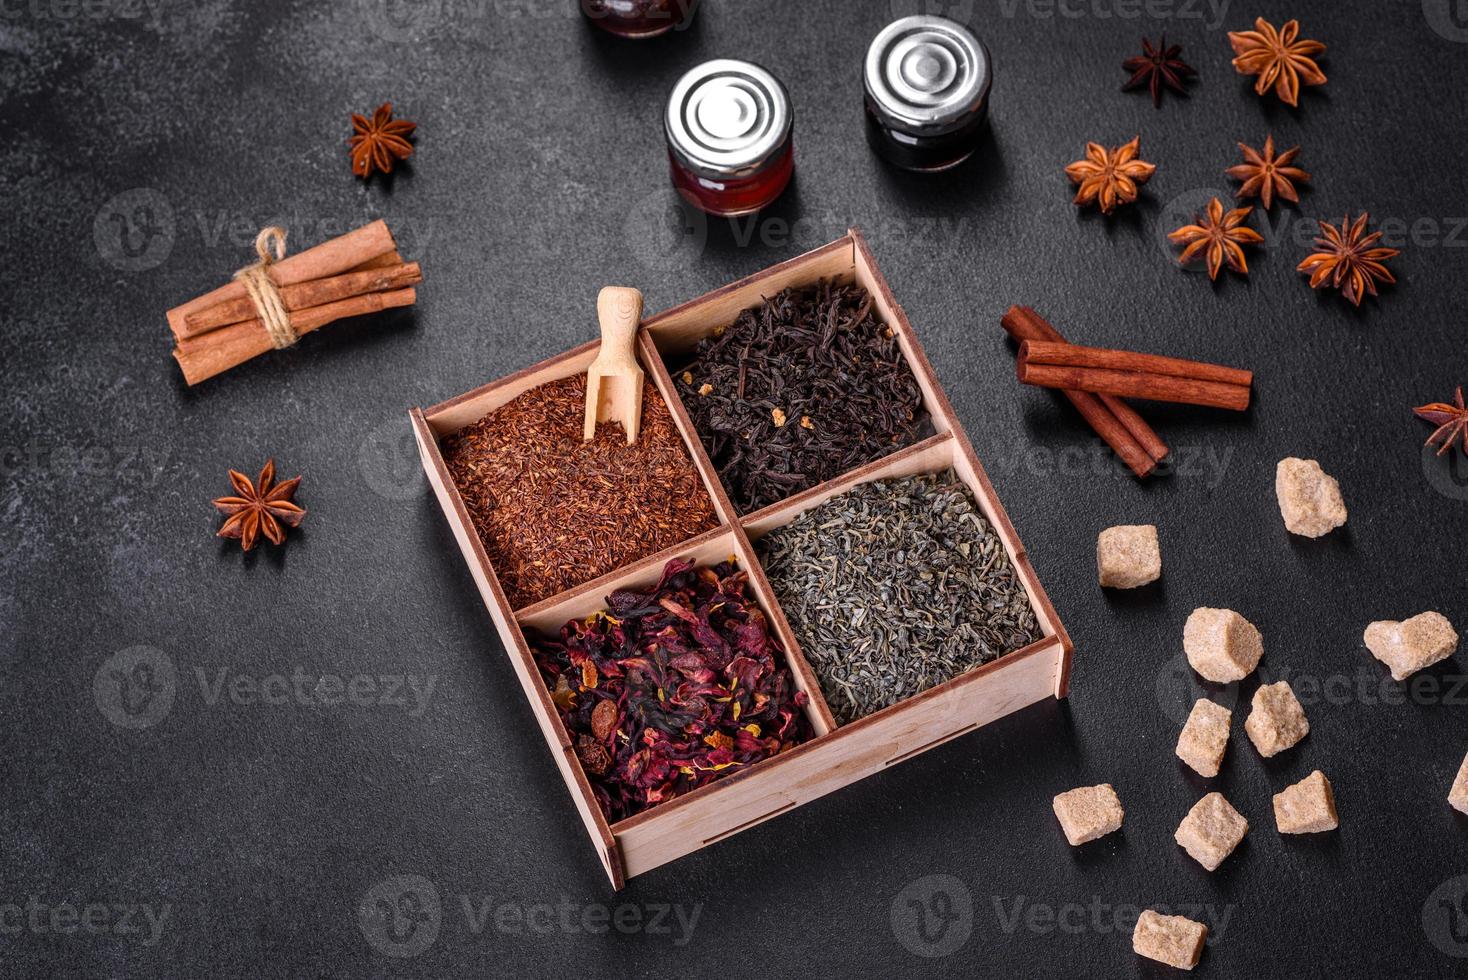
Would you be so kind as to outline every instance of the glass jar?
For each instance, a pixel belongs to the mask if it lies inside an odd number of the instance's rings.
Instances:
[[[787,89],[767,70],[748,62],[726,59],[701,64],[683,76],[674,88],[666,111],[665,125],[673,184],[686,201],[715,216],[739,216],[757,212],[777,199],[789,183],[793,173],[793,111]]]
[[[895,166],[912,171],[933,172],[955,167],[974,153],[985,130],[993,67],[986,47],[964,26],[942,17],[920,15],[900,19],[883,30],[872,43],[865,62],[865,99],[868,141],[876,153]]]
[[[620,37],[639,39],[659,36],[673,30],[681,30],[692,22],[700,0],[580,0],[584,15],[606,31]]]

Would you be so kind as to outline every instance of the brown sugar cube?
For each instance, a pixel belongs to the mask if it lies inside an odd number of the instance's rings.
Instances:
[[[1231,720],[1231,711],[1207,699],[1199,699],[1193,707],[1179,737],[1175,752],[1177,756],[1202,776],[1209,777],[1217,776],[1225,753]]]
[[[1248,821],[1232,807],[1220,793],[1214,792],[1204,797],[1193,807],[1175,832],[1175,841],[1209,871],[1215,870],[1240,843],[1248,830]]]
[[[1338,481],[1324,472],[1317,461],[1286,457],[1277,464],[1276,491],[1279,507],[1287,530],[1294,534],[1317,539],[1347,522],[1347,510],[1341,494]]]
[[[1101,784],[1096,786],[1077,788],[1053,797],[1053,808],[1068,841],[1073,846],[1088,842],[1120,829],[1125,813],[1111,784]]]
[[[1299,782],[1290,786],[1273,797],[1273,807],[1278,830],[1283,834],[1314,833],[1335,830],[1339,825],[1331,784],[1321,771],[1317,770]]]
[[[1451,805],[1464,814],[1468,814],[1468,757],[1465,757],[1464,761],[1459,770],[1450,791],[1448,799]]]
[[[1149,909],[1142,912],[1137,921],[1133,937],[1133,950],[1137,954],[1179,969],[1192,970],[1198,962],[1204,947],[1208,931],[1205,925],[1182,916],[1163,915]]]
[[[1452,655],[1457,647],[1459,638],[1448,619],[1434,611],[1427,611],[1402,622],[1392,621],[1380,621],[1371,623],[1364,632],[1364,642],[1373,655],[1389,667],[1394,680],[1401,681],[1418,671]]]
[[[1261,686],[1254,694],[1250,713],[1245,723],[1245,731],[1261,755],[1268,758],[1294,746],[1309,733],[1310,727],[1303,709],[1287,681]]]
[[[1263,652],[1262,636],[1252,624],[1235,611],[1203,607],[1194,610],[1185,624],[1183,643],[1189,663],[1199,675],[1214,683],[1228,683],[1241,680],[1257,667]]]
[[[1102,587],[1129,589],[1144,586],[1159,579],[1162,569],[1157,530],[1154,525],[1113,526],[1102,531],[1098,537],[1097,556],[1099,582]]]

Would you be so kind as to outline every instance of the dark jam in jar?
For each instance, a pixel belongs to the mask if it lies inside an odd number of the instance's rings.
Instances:
[[[581,0],[582,10],[586,17],[611,34],[628,38],[646,38],[658,36],[674,30],[681,30],[692,22],[700,0]]]
[[[668,106],[665,123],[673,185],[686,200],[703,211],[718,216],[739,216],[757,212],[775,201],[790,183],[794,166],[792,141],[793,113],[789,97],[783,85],[765,69],[751,63],[726,59],[708,62],[687,73],[675,86]]]
[[[991,61],[986,47],[966,28],[943,17],[919,15],[896,21],[880,33],[869,48],[864,73],[868,140],[874,151],[893,165],[907,170],[928,172],[945,170],[964,162],[976,150],[987,127],[988,96],[992,79]]]

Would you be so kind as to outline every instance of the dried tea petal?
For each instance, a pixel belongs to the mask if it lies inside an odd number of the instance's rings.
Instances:
[[[568,713],[576,704],[576,694],[571,689],[564,673],[557,675],[555,688],[551,693],[551,700],[562,713]]]
[[[565,623],[556,638],[532,634],[532,647],[543,675],[549,680],[574,669],[584,680],[595,680],[597,695],[579,705],[557,705],[599,803],[609,820],[619,820],[784,751],[812,736],[804,708],[809,699],[797,687],[762,613],[748,597],[746,577],[732,561],[709,567],[695,567],[683,560],[668,561],[658,584],[648,592],[620,589],[606,598],[606,611]]]

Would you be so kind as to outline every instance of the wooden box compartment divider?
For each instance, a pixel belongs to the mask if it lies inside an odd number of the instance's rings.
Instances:
[[[669,408],[719,515],[720,526],[681,544],[522,609],[511,608],[444,462],[439,441],[536,386],[584,371],[596,354],[596,341],[428,409],[409,412],[425,469],[604,869],[616,889],[630,878],[721,840],[1045,698],[1067,695],[1072,650],[1070,641],[918,341],[858,230],[844,238],[646,320],[638,336],[642,364]],[[566,621],[602,609],[605,595],[618,588],[651,586],[673,557],[687,557],[702,565],[733,557],[749,574],[751,595],[768,616],[798,686],[810,696],[807,711],[815,736],[799,747],[611,825],[602,813],[526,641],[526,629],[552,632]],[[1038,641],[907,700],[838,727],[757,558],[754,541],[835,495],[867,481],[950,469],[967,485],[998,534],[1033,607],[1043,634]],[[812,285],[823,279],[859,283],[871,294],[882,319],[893,329],[923,392],[935,435],[749,515],[739,515],[721,484],[675,388],[668,366],[687,359],[700,339],[787,287]]]

